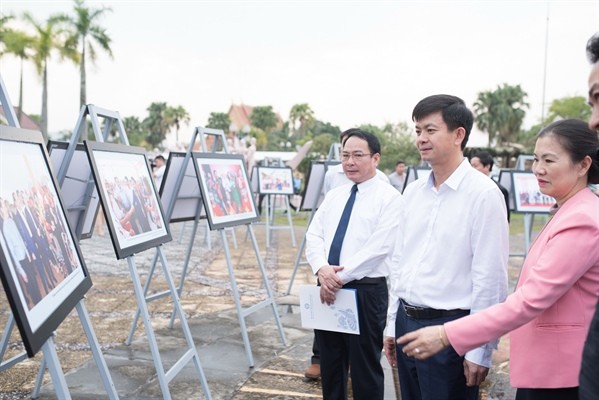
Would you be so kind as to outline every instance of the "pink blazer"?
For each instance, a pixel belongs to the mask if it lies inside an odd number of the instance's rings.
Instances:
[[[584,343],[599,295],[599,198],[587,188],[579,192],[565,203],[545,226],[532,246],[524,262],[516,290],[505,301],[480,312],[445,324],[448,340],[460,355],[510,331],[510,378],[512,386],[518,388],[562,388],[579,386],[578,380]]]

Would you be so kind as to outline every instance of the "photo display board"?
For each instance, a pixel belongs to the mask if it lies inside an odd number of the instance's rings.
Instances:
[[[198,206],[202,201],[199,180],[197,176],[193,161],[193,156],[190,158],[185,170],[183,179],[178,193],[175,193],[177,180],[182,169],[186,154],[185,152],[171,152],[167,161],[165,172],[162,181],[159,193],[163,209],[168,210],[169,205],[176,195],[174,207],[169,222],[179,222],[193,220],[195,219]],[[201,218],[206,218],[206,213],[204,207],[202,207]]]
[[[515,208],[514,211],[520,213],[548,213],[555,203],[555,199],[549,196],[542,194],[540,191],[537,179],[533,173],[529,171],[511,171],[512,187]]]
[[[89,164],[89,160],[83,144],[77,144],[76,148],[66,173],[64,181],[61,188],[61,192],[67,212],[67,217],[79,240],[86,239],[91,237],[94,229],[96,218],[100,205],[99,199]],[[65,142],[49,141],[47,147],[49,154],[53,171],[58,172],[66,154],[69,143]]]
[[[69,222],[57,182],[51,170],[50,161],[41,133],[36,131],[0,126],[0,274],[6,295],[29,357],[33,357],[90,288],[92,284],[76,239]]]
[[[159,245],[171,240],[170,233],[164,219],[163,209],[156,190],[151,173],[149,161],[143,148],[119,144],[84,141],[85,145],[109,231],[117,258],[121,259]]]
[[[302,196],[300,207],[300,211],[311,211],[318,208],[324,199],[324,195],[323,191],[325,171],[325,163],[321,161],[312,161],[310,169],[308,173],[307,180]]]
[[[498,179],[498,183],[502,185],[508,192],[509,203],[510,211],[514,211],[515,209],[513,190],[511,169],[501,169],[499,173]]]
[[[246,224],[259,221],[259,217],[254,202],[243,156],[239,155],[211,153],[193,153],[193,157],[196,173],[199,178],[203,201],[211,230],[221,229],[226,227]]]
[[[267,167],[259,166],[256,167],[258,179],[258,190],[260,194],[272,194],[293,195],[293,176],[291,168],[287,167]]]

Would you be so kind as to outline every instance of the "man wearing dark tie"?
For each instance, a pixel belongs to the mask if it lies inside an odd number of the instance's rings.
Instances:
[[[388,296],[386,278],[389,273],[390,258],[394,248],[396,238],[400,235],[398,222],[402,207],[401,194],[391,186],[376,177],[376,169],[381,156],[380,144],[375,135],[358,129],[350,129],[345,136],[341,156],[344,173],[352,182],[331,190],[315,214],[306,234],[306,257],[319,282],[321,302],[334,305],[336,292],[342,288],[356,289],[360,334],[356,335],[322,330],[315,330],[320,352],[323,399],[347,399],[348,375],[351,369],[352,392],[355,399],[384,399],[384,373],[380,362]]]

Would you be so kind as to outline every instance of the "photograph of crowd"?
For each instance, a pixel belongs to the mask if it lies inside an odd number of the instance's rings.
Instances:
[[[107,211],[106,219],[118,258],[123,258],[162,243],[170,239],[158,199],[156,189],[153,183],[148,161],[143,149],[122,145],[93,142],[85,142],[92,161],[92,168],[98,188],[103,209]]]
[[[27,321],[27,329],[34,332],[52,317],[52,313],[59,309],[84,279],[88,278],[80,254],[69,227],[42,146],[37,144],[4,140],[0,138],[0,217],[0,237],[2,276],[6,294],[16,308],[13,312],[19,324]]]
[[[258,167],[259,187],[259,194],[286,194],[290,195],[293,194],[293,180],[292,171],[290,168],[270,167]]]
[[[536,177],[532,172],[524,172],[512,171],[512,179],[514,187],[515,211],[517,212],[534,213],[548,213],[551,207],[554,205],[555,201],[552,197],[542,194],[540,191]]]
[[[228,226],[250,222],[257,219],[257,215],[242,157],[234,155],[224,155],[206,154],[207,158],[201,153],[195,153],[194,158],[199,171],[200,181],[205,205],[211,227],[215,229],[224,225]]]

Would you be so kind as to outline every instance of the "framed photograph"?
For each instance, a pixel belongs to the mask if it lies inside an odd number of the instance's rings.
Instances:
[[[555,201],[552,197],[545,195],[540,192],[537,180],[533,173],[529,171],[511,171],[512,177],[512,185],[515,207],[514,211],[521,213],[548,213],[551,208],[555,203]]]
[[[287,167],[267,167],[259,166],[256,167],[258,178],[258,190],[260,194],[270,194],[293,195],[293,177],[291,168]]]
[[[515,168],[516,170],[527,171],[532,171],[532,165],[534,161],[534,155],[519,155],[516,162],[516,166]]]
[[[99,196],[98,196],[86,151],[83,144],[77,144],[76,148],[66,173],[65,178],[61,187],[61,193],[67,213],[67,217],[75,232],[76,237],[80,240],[91,238],[94,228],[97,214],[100,207]],[[53,171],[57,174],[66,154],[69,142],[49,141],[47,146]]]
[[[165,171],[159,192],[163,210],[168,214],[169,206],[174,199],[175,203],[170,216],[166,215],[164,216],[170,220],[167,222],[179,222],[195,220],[198,206],[201,206],[201,214],[200,218],[206,218],[206,213],[202,203],[200,186],[193,160],[191,156],[187,165],[186,165],[182,181],[178,193],[176,193],[176,184],[179,176],[183,168],[186,152],[171,152],[168,158]]]
[[[92,284],[74,234],[71,229],[56,180],[51,170],[49,157],[40,132],[4,126],[0,127],[0,275],[5,292],[28,355],[32,358],[90,288]]]
[[[163,209],[155,187],[145,149],[120,144],[85,141],[85,145],[107,224],[117,258],[121,259],[159,245],[171,240],[170,233],[164,219]]]
[[[260,220],[258,215],[251,190],[243,156],[217,153],[193,153],[194,165],[196,169],[196,173],[199,178],[203,201],[211,230],[221,229],[226,227],[252,223]]]
[[[498,183],[508,190],[509,198],[509,203],[510,211],[514,211],[515,207],[514,200],[511,169],[500,169],[498,177]]]
[[[325,164],[321,161],[312,161],[310,169],[307,176],[307,181],[302,196],[300,207],[300,211],[309,211],[316,210],[322,202],[324,198],[323,188],[325,172]]]

